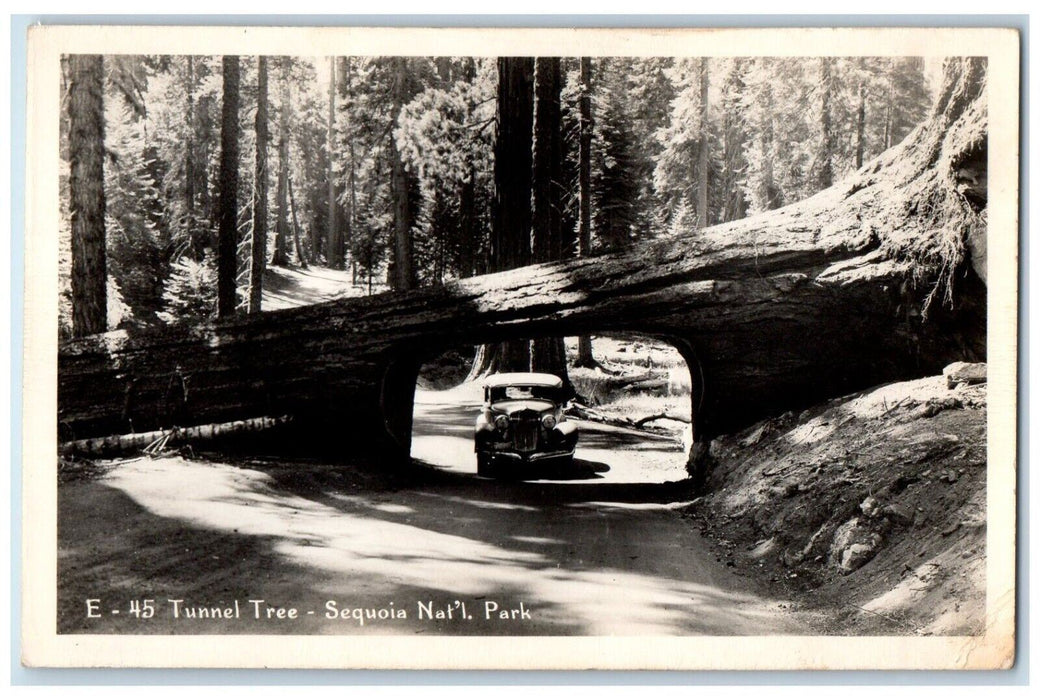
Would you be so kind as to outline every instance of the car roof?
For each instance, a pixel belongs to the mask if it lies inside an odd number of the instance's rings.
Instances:
[[[491,388],[514,385],[531,386],[537,386],[557,388],[562,387],[563,383],[562,379],[552,374],[527,372],[515,372],[489,375],[485,380],[484,387]]]

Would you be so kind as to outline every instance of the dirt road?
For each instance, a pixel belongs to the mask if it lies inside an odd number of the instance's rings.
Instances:
[[[264,460],[235,463],[165,457],[106,464],[103,473],[65,480],[59,487],[59,629],[64,632],[225,633],[633,635],[722,635],[808,632],[805,621],[785,603],[757,596],[744,580],[711,555],[696,528],[677,509],[691,499],[685,484],[622,479],[640,470],[617,465],[574,481],[497,483],[460,470],[421,468],[404,476],[378,468]],[[590,438],[587,449],[608,451]]]

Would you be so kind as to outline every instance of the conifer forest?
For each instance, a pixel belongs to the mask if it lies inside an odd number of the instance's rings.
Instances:
[[[936,87],[923,58],[542,58],[165,56],[68,56],[63,59],[61,337],[258,312],[267,266],[346,270],[357,295],[424,287],[537,262],[628,250],[636,242],[688,232],[794,203],[832,185],[905,137],[926,115]]]

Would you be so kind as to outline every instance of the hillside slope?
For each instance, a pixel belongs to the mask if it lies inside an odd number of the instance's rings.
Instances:
[[[714,545],[716,555],[743,576],[785,587],[808,608],[818,608],[833,620],[835,634],[974,634],[982,631],[985,609],[986,459],[986,385],[961,383],[950,389],[944,376],[890,384],[834,400],[796,416],[788,414],[712,442],[708,493],[688,510]],[[971,380],[984,382],[984,365],[975,365],[983,374]]]

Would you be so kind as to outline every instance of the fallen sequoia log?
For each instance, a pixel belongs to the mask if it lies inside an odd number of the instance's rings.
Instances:
[[[690,365],[695,436],[699,441],[772,415],[882,382],[934,373],[952,361],[985,359],[985,286],[979,260],[971,258],[972,241],[985,234],[985,208],[976,186],[969,199],[957,188],[958,165],[986,163],[985,61],[960,59],[948,62],[944,86],[928,121],[904,141],[840,184],[790,207],[684,235],[650,241],[630,252],[529,267],[415,291],[344,300],[194,326],[184,325],[133,336],[117,331],[62,344],[59,357],[59,425],[64,440],[180,425],[221,422],[264,415],[293,415],[298,441],[345,455],[368,451],[408,455],[414,381],[420,364],[446,348],[514,339],[612,332],[636,332],[664,339],[676,346]]]
[[[292,420],[289,416],[262,417],[225,423],[182,427],[121,435],[114,435],[63,442],[58,450],[62,456],[110,456],[130,452],[141,451],[147,454],[160,452],[167,448],[193,442],[209,442],[232,436],[239,436],[243,434],[263,432],[285,425]]]

